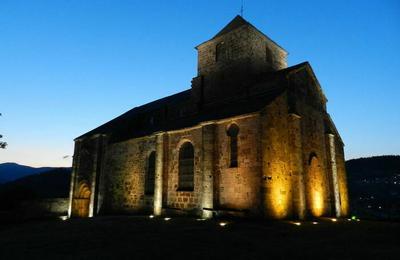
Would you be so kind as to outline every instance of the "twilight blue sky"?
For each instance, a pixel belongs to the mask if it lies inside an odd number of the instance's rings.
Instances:
[[[71,159],[63,159],[63,155],[72,155],[74,138],[128,110],[133,107],[190,88],[190,79],[196,75],[196,53],[194,46],[210,38],[240,12],[240,0],[211,0],[127,1],[38,0],[32,1],[0,0],[0,112],[4,114],[0,119],[0,131],[10,146],[5,150],[0,150],[0,163],[10,161],[35,166],[70,166]],[[254,25],[290,52],[288,59],[290,66],[305,61],[310,61],[328,99],[328,108],[346,144],[345,150],[347,159],[365,156],[385,154],[400,154],[400,53],[400,1],[391,0],[287,1],[245,0],[244,17]]]

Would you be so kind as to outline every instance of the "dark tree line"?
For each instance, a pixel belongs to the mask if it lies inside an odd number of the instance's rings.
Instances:
[[[348,178],[351,179],[360,180],[364,178],[373,178],[377,177],[379,178],[388,177],[392,176],[396,174],[400,174],[400,155],[385,155],[383,156],[376,156],[365,158],[354,159],[346,161],[346,169],[348,173]]]
[[[0,149],[5,149],[7,145],[7,143],[3,141],[0,141]],[[0,139],[4,138],[3,137],[0,133]],[[2,115],[0,112],[0,117]]]

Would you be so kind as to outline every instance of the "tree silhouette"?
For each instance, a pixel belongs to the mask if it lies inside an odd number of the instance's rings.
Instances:
[[[2,141],[0,141],[0,149],[5,149],[7,145],[7,143]],[[0,139],[3,138],[3,137],[0,133]],[[2,115],[0,112],[0,117]]]

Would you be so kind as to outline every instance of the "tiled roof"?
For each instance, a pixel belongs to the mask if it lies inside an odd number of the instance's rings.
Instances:
[[[211,104],[206,104],[200,107],[194,102],[191,89],[186,90],[181,92],[132,109],[118,117],[96,128],[77,138],[78,139],[92,136],[98,134],[105,134],[109,136],[111,142],[118,142],[138,137],[145,136],[160,131],[165,131],[176,130],[197,125],[202,122],[216,120],[259,111],[286,90],[287,85],[287,76],[291,71],[295,71],[309,63],[302,63],[295,66],[278,71],[272,72],[268,72],[253,77],[251,81],[246,82],[247,86],[247,91],[241,95],[236,95],[232,97],[227,96]]]

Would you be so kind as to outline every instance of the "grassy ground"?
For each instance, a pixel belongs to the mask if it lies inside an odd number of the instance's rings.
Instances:
[[[400,223],[362,221],[358,222],[322,220],[315,225],[310,222],[303,222],[299,227],[290,222],[282,222],[239,220],[231,220],[225,227],[219,226],[220,220],[199,221],[195,219],[179,218],[173,218],[167,221],[155,218],[118,216],[119,217],[101,217],[89,219],[73,219],[65,221],[57,220],[39,221],[9,226],[0,226],[0,259],[150,259],[154,258],[165,259],[304,259],[400,259]]]

